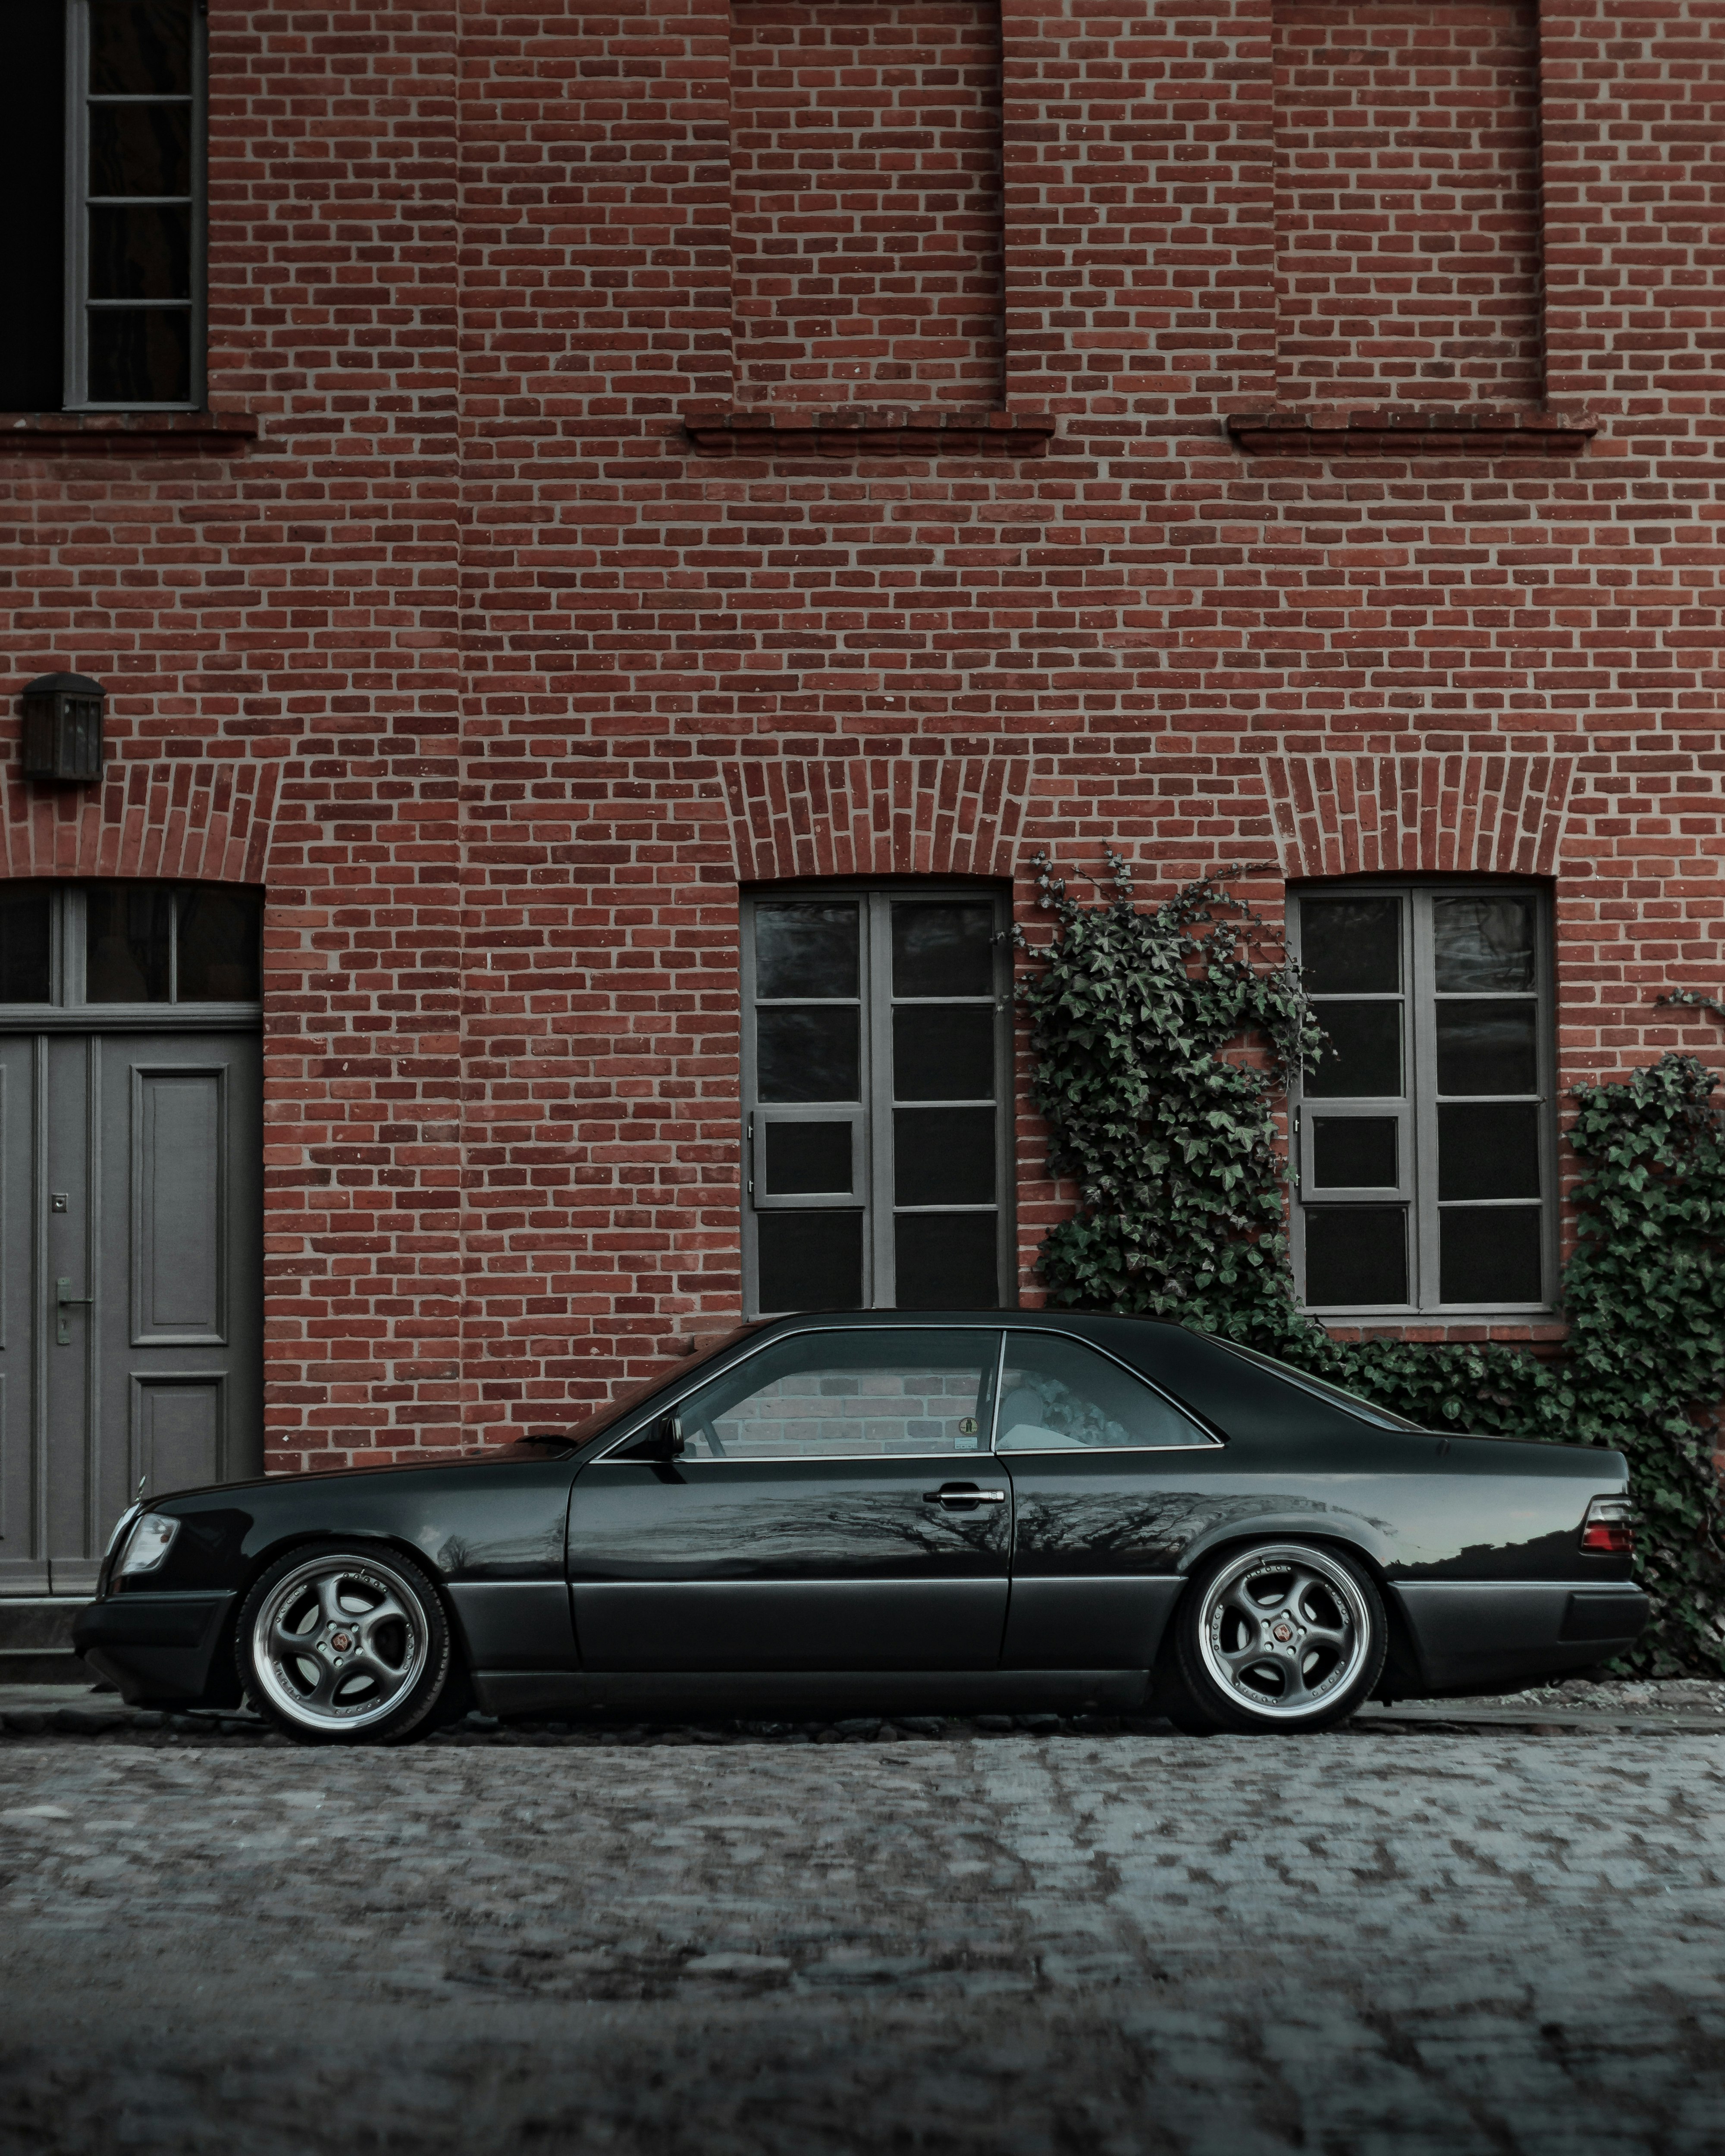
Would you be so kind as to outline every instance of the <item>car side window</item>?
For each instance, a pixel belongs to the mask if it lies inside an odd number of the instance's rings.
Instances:
[[[1008,1332],[994,1449],[1003,1453],[1057,1451],[1091,1448],[1137,1449],[1202,1445],[1214,1443],[1209,1433],[1127,1368],[1071,1338],[1052,1333]]]
[[[687,1398],[679,1407],[688,1459],[775,1461],[822,1457],[960,1455],[985,1450],[999,1334],[991,1331],[905,1328],[803,1333],[776,1342]]]

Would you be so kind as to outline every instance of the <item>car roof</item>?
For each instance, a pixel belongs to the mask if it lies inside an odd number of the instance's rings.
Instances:
[[[880,1309],[819,1310],[784,1314],[762,1322],[759,1337],[767,1337],[780,1328],[805,1327],[813,1322],[824,1326],[904,1327],[1039,1327],[1063,1330],[1106,1329],[1122,1323],[1183,1331],[1176,1321],[1128,1314],[1058,1309],[996,1308],[989,1309],[960,1309],[934,1311]]]

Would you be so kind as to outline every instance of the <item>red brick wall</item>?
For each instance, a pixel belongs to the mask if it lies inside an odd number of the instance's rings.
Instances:
[[[1725,983],[1719,803],[1725,4],[1628,0],[1541,10],[1542,152],[1548,393],[1599,424],[1581,454],[1244,456],[1224,422],[1277,396],[1275,42],[1269,0],[1183,15],[1076,0],[1003,0],[1004,399],[1059,418],[1045,458],[723,458],[691,452],[680,407],[733,395],[732,18],[716,4],[610,13],[568,0],[487,0],[456,18],[369,8],[258,13],[212,8],[213,402],[260,415],[254,448],[5,449],[13,681],[63,665],[109,680],[124,789],[144,834],[227,767],[267,767],[270,1427],[279,1465],[554,1424],[682,1335],[724,1322],[737,1299],[737,900],[738,877],[869,865],[1009,876],[1033,940],[1032,850],[1088,871],[1112,842],[1138,863],[1145,896],[1223,861],[1266,862],[1252,886],[1269,909],[1311,865],[1529,868],[1555,878],[1564,1082],[1686,1042],[1718,1056],[1719,1029],[1654,1004],[1666,981]],[[79,813],[12,793],[13,861],[85,859]],[[1058,1207],[1027,1115],[1019,1147],[1023,1261]]]
[[[732,11],[732,197],[737,401],[743,403],[922,403],[993,406],[1001,396],[1000,129],[999,23],[993,0],[737,0]]]
[[[1275,0],[1274,34],[1278,305],[1277,388],[1282,400],[1439,403],[1531,399],[1541,394],[1538,146],[1538,9],[1531,0]]]

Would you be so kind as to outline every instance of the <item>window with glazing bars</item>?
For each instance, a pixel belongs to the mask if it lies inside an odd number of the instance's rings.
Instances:
[[[1320,1313],[1537,1312],[1550,1307],[1555,1290],[1555,1147],[1548,904],[1543,891],[1496,886],[1317,886],[1290,899],[1290,932],[1328,1049],[1301,1086],[1295,1114],[1294,1255],[1305,1306]]]
[[[196,408],[203,398],[203,13],[199,0],[8,0],[6,18],[16,115],[0,146],[9,211],[0,245],[11,312],[8,336],[0,341],[0,406],[8,410]]]
[[[1005,898],[984,890],[901,886],[875,891],[839,886],[754,896],[743,906],[744,1261],[749,1312],[856,1306],[912,1309],[997,1307],[1009,1299],[1011,1280],[1010,978]]]
[[[254,1004],[260,998],[261,893],[214,884],[185,886],[138,880],[121,882],[9,883],[0,891],[0,1023],[28,1023],[19,1006],[56,1007]]]

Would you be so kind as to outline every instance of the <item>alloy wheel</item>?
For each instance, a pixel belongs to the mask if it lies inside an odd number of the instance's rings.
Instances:
[[[1318,1550],[1304,1547],[1262,1547],[1245,1552],[1220,1568],[1208,1583],[1198,1616],[1196,1643],[1204,1671],[1230,1704],[1262,1722],[1293,1723],[1323,1712],[1355,1682],[1373,1649],[1373,1624],[1367,1602],[1349,1569]]]
[[[406,1579],[387,1562],[331,1553],[313,1558],[288,1572],[266,1595],[252,1620],[252,1662],[256,1679],[278,1713],[307,1729],[336,1731],[366,1727],[389,1716],[411,1692],[426,1667],[430,1635],[420,1598]]]

